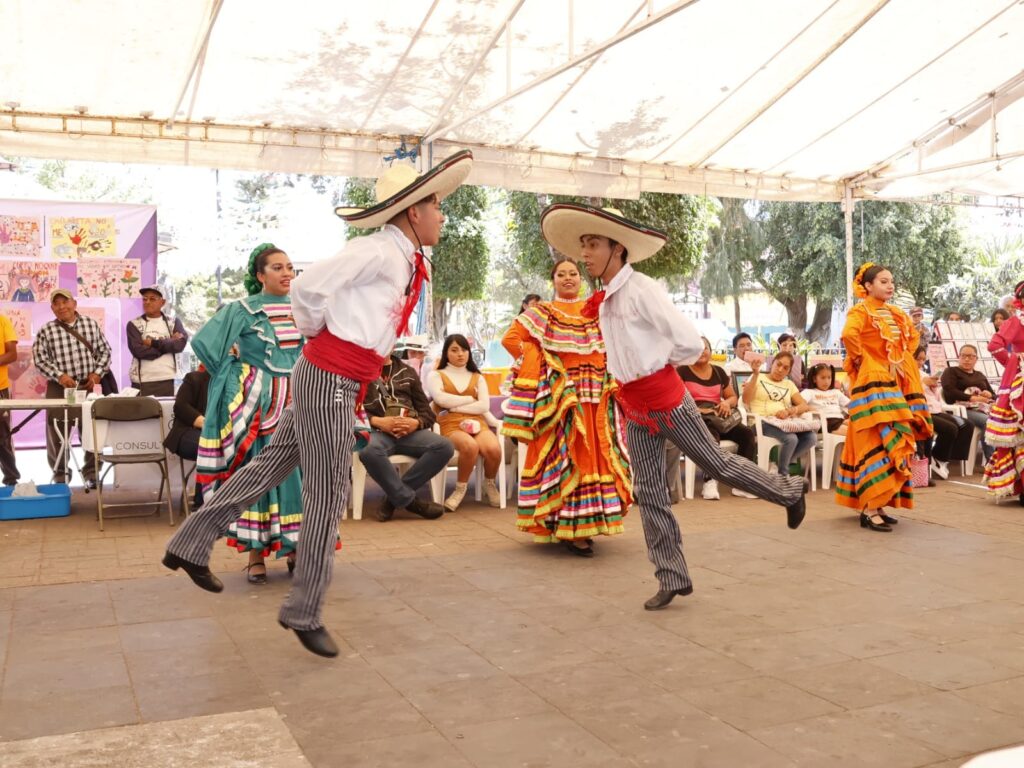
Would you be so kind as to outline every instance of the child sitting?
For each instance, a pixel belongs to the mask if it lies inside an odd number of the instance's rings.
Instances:
[[[835,370],[830,364],[822,363],[811,367],[808,372],[805,387],[801,392],[801,396],[826,422],[827,432],[839,435],[846,435],[849,420],[845,418],[845,409],[850,401],[849,397],[835,385]]]

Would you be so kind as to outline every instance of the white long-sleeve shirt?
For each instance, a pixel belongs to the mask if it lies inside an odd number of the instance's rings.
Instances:
[[[485,378],[481,375],[478,380],[477,389],[475,395],[456,395],[444,391],[444,386],[440,371],[434,370],[428,375],[428,389],[431,399],[444,409],[453,412],[471,415],[481,415],[490,411],[489,389]],[[443,369],[443,373],[450,379],[455,388],[464,391],[469,384],[473,374],[464,367],[458,368],[450,364]]]
[[[692,322],[674,306],[666,291],[653,279],[635,271],[628,264],[607,284],[605,298],[600,308],[599,321],[606,348],[607,365],[612,376],[622,383],[628,383],[659,371],[667,364],[675,366],[692,364],[698,359],[704,348],[700,334]]]
[[[384,358],[390,354],[396,340],[396,327],[415,261],[415,247],[399,228],[387,224],[381,231],[351,240],[336,255],[310,265],[291,283],[292,312],[298,329],[307,337],[313,337],[325,328],[338,338],[372,350]]]

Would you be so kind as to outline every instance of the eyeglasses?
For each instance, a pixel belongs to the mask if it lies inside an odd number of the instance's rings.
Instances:
[[[961,359],[975,359],[979,356],[976,354],[967,353],[963,353],[960,355]]]

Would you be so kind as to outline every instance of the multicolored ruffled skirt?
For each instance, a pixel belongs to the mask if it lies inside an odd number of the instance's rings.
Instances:
[[[996,401],[988,415],[984,441],[996,448],[985,467],[984,474],[989,494],[998,497],[1024,494],[1024,406],[1024,372],[1017,375],[1008,387],[1001,388]]]

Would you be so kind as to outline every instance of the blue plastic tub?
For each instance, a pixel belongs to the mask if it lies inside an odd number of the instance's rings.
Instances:
[[[37,486],[37,490],[44,495],[35,497],[24,497],[12,498],[13,486],[5,486],[0,489],[0,520],[12,520],[68,516],[70,512],[71,491],[67,484],[47,484]]]

